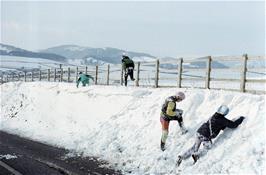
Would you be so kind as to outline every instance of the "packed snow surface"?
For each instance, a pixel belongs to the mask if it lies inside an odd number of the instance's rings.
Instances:
[[[164,88],[160,89],[112,86],[94,86],[76,88],[74,84],[61,83],[33,82],[24,83],[23,82],[1,84],[1,130],[46,143],[69,149],[87,156],[96,156],[108,161],[125,174],[151,174],[166,173],[171,174],[179,173],[184,174],[209,173],[263,174],[265,165],[265,95],[256,95],[223,91],[191,89]],[[187,150],[194,142],[195,134],[200,125],[207,120],[221,104],[229,105],[230,111],[227,118],[233,119],[239,116],[245,116],[244,123],[234,130],[228,129],[222,132],[214,142],[211,149],[194,165],[192,158],[183,161],[180,167],[176,167],[177,156]],[[179,90],[185,91],[186,96],[185,100],[177,104],[177,108],[184,110],[184,122],[189,131],[186,135],[181,135],[177,122],[171,122],[169,135],[166,145],[166,151],[162,152],[160,148],[161,126],[159,120],[161,105],[168,96],[172,95]]]

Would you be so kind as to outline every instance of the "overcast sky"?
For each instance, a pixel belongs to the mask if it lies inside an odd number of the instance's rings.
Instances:
[[[220,2],[182,2],[178,1],[172,2],[76,2],[55,2],[51,1],[47,2],[15,2],[1,1],[1,43],[9,44],[26,49],[33,50],[44,49],[50,47],[67,44],[73,44],[92,47],[113,47],[131,51],[144,52],[157,56],[175,56],[196,55],[241,55],[245,53],[256,55],[265,55],[265,5],[263,1],[257,2],[232,2],[228,1]]]

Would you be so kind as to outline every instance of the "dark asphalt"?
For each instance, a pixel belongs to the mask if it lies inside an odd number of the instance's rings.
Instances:
[[[14,135],[10,134],[0,131],[0,155],[14,155],[18,158],[10,159],[0,158],[0,175],[16,174],[9,169],[4,167],[3,164],[24,175],[60,175],[64,174],[68,175],[83,175],[87,174],[98,175],[103,175],[107,174],[112,175],[119,175],[122,173],[120,172],[108,167],[110,167],[107,162],[100,161],[96,158],[92,157],[81,157],[83,156],[70,157],[66,156],[70,151],[60,148],[58,148],[41,143],[30,140]]]

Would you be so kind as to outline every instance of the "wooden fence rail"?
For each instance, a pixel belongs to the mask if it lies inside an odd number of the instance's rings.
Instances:
[[[240,68],[213,68],[212,65],[213,61],[232,61],[228,58],[219,60],[210,56],[204,58],[199,60],[187,60],[180,58],[175,62],[160,62],[158,58],[155,62],[150,62],[146,63],[142,62],[137,62],[135,72],[135,86],[152,86],[156,88],[159,87],[175,87],[179,88],[190,87],[196,87],[197,83],[204,82],[199,88],[212,89],[225,89],[243,92],[262,93],[266,93],[265,79],[266,75],[265,67],[259,67],[258,72],[256,72],[256,68],[253,67],[248,69],[247,65],[250,60],[254,61],[254,59],[249,59],[247,54],[245,54],[241,57],[235,58],[232,59],[239,62]],[[11,81],[49,81],[53,80],[55,82],[76,82],[81,71],[94,77],[94,84],[110,85],[117,84],[124,85],[124,73],[121,65],[108,65],[106,66],[101,66],[69,67],[65,67],[62,65],[58,68],[19,73],[5,74],[1,74],[1,79],[0,83],[3,83]],[[239,73],[239,78],[233,78],[229,76],[220,78],[213,75],[219,71],[226,73],[230,72]],[[221,87],[212,87],[216,83],[221,84],[223,81],[226,86],[234,83],[238,84],[238,88],[233,89]],[[186,67],[186,65],[194,62],[202,62],[205,64],[205,68],[196,68]],[[247,78],[247,73],[254,73],[254,72],[263,76],[261,79],[253,79]],[[247,90],[247,84],[258,85],[263,88],[259,90],[252,88]],[[172,69],[163,66],[170,63],[177,67]],[[260,59],[258,59],[266,62],[266,59]],[[194,71],[194,74],[189,73]],[[191,84],[185,84],[189,82]]]

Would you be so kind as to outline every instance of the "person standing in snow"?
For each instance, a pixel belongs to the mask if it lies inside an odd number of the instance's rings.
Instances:
[[[183,114],[183,110],[179,109],[176,109],[176,102],[180,102],[185,99],[185,94],[182,92],[177,92],[176,94],[167,98],[164,103],[161,110],[160,119],[161,124],[162,128],[161,145],[161,150],[164,151],[165,149],[165,145],[168,135],[169,125],[170,121],[177,120],[180,127],[182,134],[185,134],[187,131],[184,126],[182,115]]]
[[[87,83],[89,86],[89,79],[92,79],[94,82],[94,78],[92,76],[85,74],[84,74],[81,72],[79,72],[79,77],[77,81],[76,87],[78,88],[80,81],[82,84],[82,86],[86,86]]]
[[[225,105],[221,105],[218,109],[217,111],[207,122],[203,123],[197,131],[196,135],[196,139],[194,145],[183,154],[178,156],[178,160],[177,163],[178,167],[181,164],[182,160],[186,159],[191,156],[192,156],[195,164],[199,157],[198,149],[199,150],[201,143],[203,143],[204,150],[206,150],[206,151],[211,148],[212,140],[212,139],[216,138],[220,131],[223,130],[228,127],[229,128],[236,128],[241,124],[244,119],[243,115],[236,120],[234,121],[229,120],[225,117],[228,113],[229,112],[229,108]]]
[[[134,70],[135,64],[134,66],[134,61],[128,57],[125,53],[123,53],[122,58],[122,66],[124,74],[124,82],[126,87],[127,85],[127,80],[129,75],[131,77],[129,78],[133,81],[135,80],[134,77]]]

